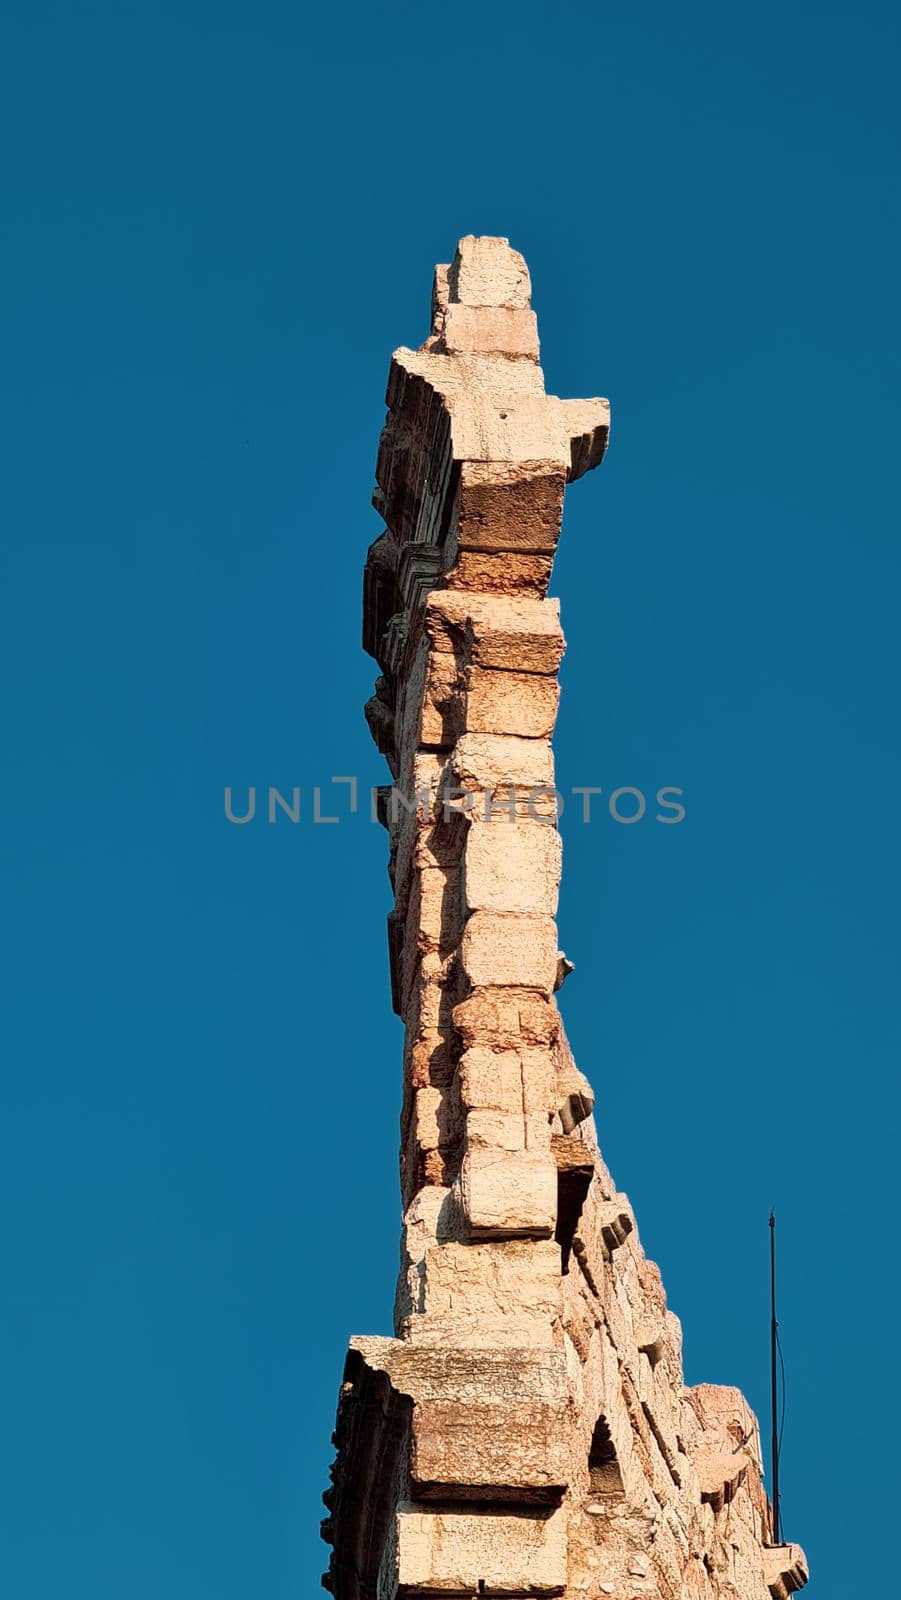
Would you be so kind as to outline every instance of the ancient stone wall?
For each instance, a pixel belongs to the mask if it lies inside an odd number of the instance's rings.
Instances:
[[[366,717],[393,776],[382,797],[395,902],[387,927],[393,1001],[405,1024],[401,1167],[404,1219],[394,1338],[353,1338],[340,1397],[325,1536],[334,1548],[325,1584],[339,1600],[426,1600],[484,1595],[677,1600],[782,1600],[807,1580],[799,1547],[771,1544],[757,1424],[737,1389],[683,1386],[680,1323],[667,1306],[658,1268],[643,1255],[628,1199],[615,1186],[596,1146],[591,1088],[573,1063],[554,996],[569,966],[557,945],[555,918],[561,863],[551,743],[563,646],[558,603],[546,594],[560,529],[564,486],[600,463],[609,437],[607,400],[565,401],[545,394],[527,265],[504,239],[464,237],[450,266],[435,269],[431,335],[419,351],[398,349],[391,364],[375,501],[388,529],[370,550],[365,573],[364,644],[382,669]]]

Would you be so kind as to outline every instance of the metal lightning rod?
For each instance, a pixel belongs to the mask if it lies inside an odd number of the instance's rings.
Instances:
[[[776,1313],[775,1227],[775,1212],[773,1208],[769,1216],[770,1239],[771,1321],[771,1421],[772,1427],[771,1442],[772,1492],[773,1522],[773,1544],[781,1544],[779,1473],[779,1457],[780,1449],[779,1438],[777,1376],[778,1325]]]

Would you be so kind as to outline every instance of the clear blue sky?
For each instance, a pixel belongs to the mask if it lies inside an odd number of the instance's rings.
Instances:
[[[899,959],[897,389],[899,242],[897,9],[886,4],[691,5],[357,4],[25,0],[2,8],[3,761],[3,984],[0,1589],[14,1600],[288,1600],[315,1594],[326,1554],[317,1537],[336,1393],[348,1334],[388,1331],[400,1226],[396,1166],[401,1037],[388,1001],[386,836],[362,817],[314,828],[311,789],[337,773],[384,780],[360,712],[375,670],[359,649],[360,566],[380,523],[368,507],[390,349],[425,337],[431,268],[465,231],[506,234],[530,261],[551,391],[612,397],[615,436],[604,468],[571,490],[555,580],[569,642],[557,746],[561,783],[684,787],[688,815],[679,827],[567,819],[561,940],[578,967],[563,996],[572,1043],[598,1094],[600,1139],[684,1323],[687,1378],[739,1383],[764,1415],[767,1401],[767,1209],[782,1220],[784,1341],[789,1375],[784,1471],[786,1529],[809,1549],[814,1600],[860,1592],[862,1554],[894,1524],[892,1431]],[[301,787],[306,821],[228,825],[223,786]]]

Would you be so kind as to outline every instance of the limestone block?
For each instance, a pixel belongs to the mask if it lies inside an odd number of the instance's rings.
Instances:
[[[452,358],[425,348],[415,351],[402,346],[393,352],[386,399],[389,406],[400,415],[389,419],[381,442],[401,456],[400,465],[414,476],[428,476],[428,469],[440,463],[427,460],[418,463],[403,455],[403,437],[409,447],[411,438],[442,453],[447,424],[457,410],[467,410],[477,394],[500,410],[508,398],[544,398],[544,382],[542,370],[534,362],[496,360],[483,354],[461,353]],[[399,540],[407,537],[404,529],[395,527],[390,516],[386,519]],[[551,399],[552,410],[562,402]],[[396,419],[401,426],[391,428]]]
[[[510,785],[502,785],[494,792],[484,790],[475,792],[467,813],[467,820],[473,823],[496,822],[535,822],[555,829],[558,824],[558,799],[554,785],[540,786],[528,790]],[[536,745],[544,744],[542,740],[533,740]]]
[[[408,905],[402,927],[403,943],[399,974],[401,1006],[404,1013],[416,982],[417,970],[432,955],[442,967],[447,967],[455,954],[463,924],[460,875],[457,869],[427,868],[414,874]]]
[[[547,742],[536,739],[466,731],[458,740],[451,761],[454,780],[477,797],[470,815],[475,820],[512,818],[532,820],[537,817],[555,819],[556,803],[553,793],[554,772],[551,748]]]
[[[672,1515],[672,1508],[667,1506],[656,1526],[653,1550],[653,1561],[648,1563],[651,1581],[659,1585],[660,1593],[678,1595],[688,1553],[677,1533],[677,1525]]]
[[[450,303],[444,315],[443,342],[447,354],[470,353],[495,354],[513,357],[524,357],[536,361],[539,357],[539,341],[536,315],[531,309],[507,307],[479,307]]]
[[[521,1047],[553,1047],[559,1036],[561,1020],[555,1004],[530,990],[518,988],[478,988],[466,999],[457,1004],[453,1011],[453,1023],[465,1048],[484,1047],[493,1051],[513,1051],[519,1054]]]
[[[474,1109],[467,1114],[465,1126],[465,1136],[468,1149],[497,1149],[511,1152],[526,1149],[526,1123],[521,1111],[515,1114],[483,1109]]]
[[[573,1061],[552,994],[569,965],[558,950],[554,920],[560,864],[550,738],[558,705],[556,677],[564,645],[556,602],[544,599],[560,531],[564,485],[599,463],[608,441],[609,407],[603,399],[569,401],[545,394],[525,264],[504,240],[464,238],[450,267],[435,270],[432,336],[418,353],[400,349],[392,361],[375,500],[389,527],[367,558],[363,640],[382,670],[367,716],[406,805],[385,786],[379,803],[391,837],[389,944],[394,1001],[405,1022],[402,1136],[404,1231],[393,1340],[354,1341],[342,1387],[326,1536],[335,1546],[327,1584],[339,1600],[548,1595],[581,1600],[786,1600],[808,1577],[798,1547],[770,1548],[771,1515],[760,1478],[760,1431],[739,1392],[706,1385],[684,1389],[679,1322],[668,1311],[658,1270],[644,1258],[627,1198],[618,1193],[597,1146],[591,1088]],[[467,792],[451,819],[441,800],[452,786]]]
[[[406,674],[399,687],[397,708],[394,714],[393,743],[402,758],[422,745],[441,748],[453,742],[454,718],[459,715],[459,702],[462,685],[455,659],[452,655],[438,655],[428,649],[428,641],[424,636],[416,646]]]
[[[365,704],[364,713],[370,733],[380,753],[384,755],[392,772],[397,771],[398,727],[395,709],[385,698],[387,687],[384,679],[378,679],[375,693]]]
[[[549,464],[555,475],[564,473],[569,482],[598,464],[605,450],[609,433],[609,403],[604,399],[568,402],[543,393],[541,369],[533,361],[493,361],[481,355],[462,355],[455,358],[401,349],[395,352],[388,394],[389,404],[398,399],[402,410],[405,394],[423,390],[418,423],[400,432],[389,418],[377,465],[381,508],[400,539],[426,543],[437,528],[421,527],[424,512],[429,511],[431,522],[439,523],[444,511],[441,502],[429,507],[428,494],[442,477],[441,470],[422,476],[429,463],[419,460],[419,475],[410,472],[410,443],[424,424],[433,435],[436,419],[440,429],[449,416],[452,456],[458,462]]]
[[[551,917],[476,910],[465,925],[461,942],[461,956],[464,972],[472,987],[479,988],[510,985],[538,990],[549,996],[552,991],[556,973],[557,949],[556,927]]]
[[[522,1071],[519,1055],[515,1050],[497,1051],[482,1047],[474,1047],[465,1051],[459,1062],[461,1102],[467,1111],[476,1108],[521,1116],[523,1111]]]
[[[445,786],[453,781],[445,755],[417,749],[403,759],[396,782],[388,792],[385,808],[391,837],[393,872],[397,909],[404,912],[414,867],[449,867],[459,860],[462,852],[463,833],[456,819],[444,820],[441,795]]]
[[[409,992],[404,998],[403,1013],[411,1038],[423,1037],[430,1032],[441,1032],[450,1026],[454,1005],[459,997],[454,990],[452,966],[435,951],[426,951],[417,965]]]
[[[413,1403],[410,1475],[416,1499],[518,1502],[522,1506],[556,1501],[567,1484],[567,1460],[572,1448],[572,1414],[566,1394],[565,1369],[561,1351],[534,1349],[452,1350],[392,1340],[352,1340],[351,1353],[363,1354],[372,1371],[384,1371],[392,1388]]]
[[[540,1238],[553,1234],[556,1221],[557,1186],[555,1165],[549,1153],[469,1148],[463,1158],[460,1179],[462,1206],[473,1235],[506,1238],[524,1236]]]
[[[519,252],[511,248],[506,238],[466,236],[460,239],[447,279],[450,300],[468,306],[504,306],[522,308],[530,306],[531,285],[527,264]]]
[[[514,464],[504,461],[463,460],[461,471],[457,543],[460,551],[502,551],[553,557],[559,540],[565,481],[565,465],[558,459],[518,461]]]
[[[603,398],[580,400],[564,400],[548,397],[550,402],[557,408],[561,430],[570,442],[570,467],[566,480],[574,481],[599,464],[606,450],[609,437],[610,415],[609,402]]]
[[[449,551],[453,562],[446,574],[446,582],[449,588],[523,596],[544,597],[551,579],[552,555],[504,551],[486,551],[464,548]]]
[[[676,1394],[681,1398],[683,1381],[683,1363],[682,1359],[683,1343],[681,1321],[673,1311],[667,1309],[665,1316],[666,1338],[663,1359],[667,1377]]]
[[[616,1471],[606,1475],[605,1492],[621,1493],[627,1478],[632,1456],[633,1434],[628,1411],[623,1397],[618,1356],[607,1329],[603,1326],[594,1328],[584,1369],[584,1395],[580,1421],[582,1431],[585,1487],[589,1495],[598,1491],[597,1468],[591,1472],[592,1458],[599,1419],[603,1419],[602,1431],[607,1447],[604,1453],[616,1465]]]
[[[471,666],[464,670],[465,729],[473,733],[509,734],[532,739],[548,739],[553,731],[559,702],[559,685],[554,677],[507,671],[497,671]],[[449,702],[443,702],[430,727],[435,742],[449,742],[462,728]],[[436,730],[441,727],[440,740]]]
[[[454,456],[456,460],[508,463],[553,462],[558,472],[568,468],[571,456],[569,420],[559,409],[564,403],[540,393],[511,393],[503,397],[500,410],[496,396],[476,390],[467,396],[465,405],[452,406],[452,432]],[[527,363],[504,363],[505,369]]]
[[[339,1411],[339,1442],[349,1451],[356,1448],[359,1472],[367,1458],[379,1489],[381,1453],[404,1437],[394,1421],[409,1421],[409,1475],[414,1499],[512,1501],[520,1504],[557,1502],[568,1484],[568,1461],[572,1446],[572,1417],[567,1397],[565,1361],[562,1351],[551,1349],[476,1349],[439,1347],[394,1339],[352,1339],[342,1394],[345,1423]],[[361,1402],[352,1423],[347,1411],[356,1394]],[[387,1422],[393,1426],[390,1437],[373,1437]],[[358,1480],[358,1489],[366,1492],[366,1480]]]
[[[733,1386],[704,1383],[683,1391],[685,1399],[699,1421],[701,1432],[697,1439],[697,1448],[712,1448],[730,1452],[739,1444],[754,1461],[758,1471],[762,1471],[757,1419],[741,1392]]]
[[[553,1324],[548,1323],[544,1315],[538,1316],[527,1311],[511,1308],[495,1321],[488,1321],[480,1311],[447,1313],[439,1315],[426,1312],[407,1315],[397,1324],[399,1335],[417,1349],[454,1347],[458,1352],[483,1351],[489,1338],[494,1351],[530,1349],[554,1350],[559,1342],[559,1335]]]
[[[382,1336],[352,1337],[350,1350],[360,1352],[371,1367],[385,1371],[395,1387],[416,1401],[454,1396],[465,1402],[540,1402],[564,1410],[567,1400],[565,1357],[560,1350],[484,1350],[459,1352],[452,1349],[416,1348],[403,1341]],[[547,1246],[502,1246],[502,1254],[517,1249],[524,1258],[531,1253],[536,1259]],[[479,1251],[481,1247],[459,1246],[461,1250]]]
[[[715,1450],[701,1450],[693,1457],[693,1464],[698,1477],[702,1498],[716,1513],[732,1502],[738,1489],[744,1481],[748,1464],[747,1459],[741,1452],[737,1455]]]
[[[525,913],[555,917],[562,864],[562,841],[557,829],[539,821],[511,821],[500,814],[489,822],[482,821],[468,829],[464,853],[462,891],[466,913],[477,911]]]
[[[414,1409],[410,1466],[412,1488],[417,1498],[514,1500],[526,1503],[554,1502],[564,1493],[570,1477],[571,1429],[567,1412],[556,1404],[511,1398],[483,1402],[444,1398],[419,1402]]]
[[[570,1134],[591,1115],[594,1108],[594,1097],[592,1088],[587,1079],[575,1066],[567,1051],[567,1055],[557,1055],[555,1076],[556,1090],[556,1109],[564,1134]]]
[[[626,1272],[633,1254],[634,1236],[630,1236],[626,1243],[627,1247],[618,1254],[610,1253],[607,1259],[605,1313],[609,1313],[609,1325],[621,1357],[624,1369],[636,1386],[639,1360],[635,1334],[637,1316],[641,1309],[639,1302],[630,1292]],[[599,1244],[602,1251],[608,1249],[601,1237]]]
[[[463,912],[460,873],[456,867],[423,867],[414,873],[406,917],[405,940],[405,953],[408,945],[418,945],[419,951],[434,950],[446,953],[455,948],[462,932]]]
[[[419,1595],[457,1595],[469,1598],[478,1592],[490,1595],[554,1596],[564,1593],[567,1575],[567,1511],[563,1506],[552,1510],[521,1508],[518,1512],[430,1510],[409,1503],[398,1506],[398,1581],[400,1598]]]
[[[602,1279],[604,1262],[622,1245],[634,1227],[631,1210],[626,1195],[620,1195],[610,1201],[602,1198],[597,1184],[593,1182],[584,1204],[573,1239],[573,1253],[591,1283],[596,1286]],[[631,1332],[631,1317],[628,1325]]]
[[[525,1147],[529,1152],[547,1154],[551,1149],[551,1123],[549,1115],[545,1112],[527,1112],[524,1119],[525,1139]]]
[[[787,1600],[789,1596],[807,1584],[809,1574],[806,1558],[801,1547],[795,1544],[767,1547],[763,1552],[765,1581],[773,1600]]]
[[[431,1029],[416,1034],[408,1029],[404,1052],[405,1079],[414,1089],[428,1086],[443,1087],[451,1082],[455,1068],[455,1040],[451,1028]]]
[[[544,674],[556,673],[563,655],[564,643],[559,617],[559,605],[556,600],[470,594],[459,590],[440,590],[428,595],[423,620],[433,648],[446,653],[465,652],[470,661],[488,668]]]
[[[425,1248],[422,1257],[422,1310],[429,1318],[471,1318],[480,1329],[483,1344],[496,1344],[507,1320],[521,1316],[532,1319],[550,1335],[551,1326],[562,1314],[562,1283],[559,1267],[559,1250],[553,1241],[516,1240],[471,1244],[448,1242]]]
[[[523,1107],[527,1117],[534,1116],[541,1118],[550,1141],[550,1120],[555,1106],[556,1092],[556,1082],[553,1053],[549,1047],[531,1046],[524,1042],[519,1052],[522,1082]]]
[[[431,302],[431,323],[434,332],[437,323],[444,314],[450,299],[450,288],[449,281],[450,263],[436,264],[434,271]]]
[[[422,616],[422,623],[431,649],[446,654],[462,654],[465,644],[465,630],[471,606],[485,604],[485,597],[452,590],[436,589],[427,596]]]
[[[401,1188],[406,1204],[423,1184],[448,1185],[459,1163],[459,1147],[462,1134],[458,1096],[454,1084],[446,1087],[426,1087],[413,1090],[408,1096],[403,1118],[401,1154]]]

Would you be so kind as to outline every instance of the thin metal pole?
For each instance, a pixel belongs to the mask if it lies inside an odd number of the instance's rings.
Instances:
[[[775,1213],[772,1209],[769,1217],[770,1237],[771,1319],[771,1422],[772,1426],[771,1441],[773,1528],[773,1541],[776,1546],[781,1543],[779,1476],[779,1441],[777,1371],[778,1324],[776,1314],[775,1233]]]

